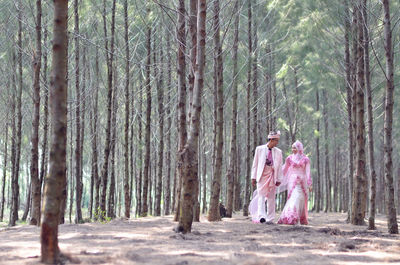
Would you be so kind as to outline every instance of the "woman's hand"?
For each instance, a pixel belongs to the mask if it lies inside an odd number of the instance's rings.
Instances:
[[[312,192],[313,188],[312,190],[312,186],[309,186],[309,192]]]

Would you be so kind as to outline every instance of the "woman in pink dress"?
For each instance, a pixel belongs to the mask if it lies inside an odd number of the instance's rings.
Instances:
[[[308,192],[311,191],[312,181],[310,171],[310,161],[308,157],[303,154],[303,146],[300,141],[296,141],[292,146],[292,150],[293,154],[287,157],[285,164],[283,167],[283,178],[284,182],[279,188],[279,193],[288,189],[288,198],[285,206],[278,221],[278,224],[287,224],[294,225],[299,222],[304,225],[308,224],[307,216],[308,210],[307,204],[308,200]]]

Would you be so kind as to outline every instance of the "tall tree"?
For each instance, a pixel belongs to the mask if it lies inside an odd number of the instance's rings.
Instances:
[[[219,211],[219,202],[221,186],[222,164],[223,140],[223,104],[224,100],[223,95],[223,73],[222,48],[220,38],[220,22],[219,18],[220,10],[219,0],[214,0],[214,17],[213,21],[214,41],[214,70],[215,68],[214,76],[215,80],[214,83],[216,86],[214,89],[214,95],[216,98],[217,105],[216,128],[216,140],[215,144],[216,148],[216,157],[214,166],[213,177],[211,192],[210,204],[208,216],[208,221],[217,221],[222,220]]]
[[[52,50],[53,54],[52,67],[50,99],[51,131],[50,158],[49,156],[50,164],[49,173],[46,178],[44,193],[43,213],[42,215],[43,219],[41,225],[41,261],[48,264],[55,264],[60,262],[60,252],[58,244],[58,228],[61,200],[61,194],[66,182],[66,156],[67,124],[67,78],[66,80],[67,46],[68,0],[54,0],[54,21]]]
[[[226,205],[227,209],[227,217],[232,217],[233,206],[234,188],[234,182],[238,175],[234,174],[235,172],[236,156],[237,134],[237,130],[238,94],[238,72],[237,68],[238,62],[238,50],[239,28],[239,20],[240,16],[239,7],[239,0],[236,0],[234,10],[235,19],[234,26],[234,30],[233,57],[233,79],[232,90],[233,88],[232,97],[232,110],[231,133],[231,141],[229,163],[229,167],[227,173],[228,184],[227,201]]]
[[[78,0],[74,0],[74,33],[75,55],[75,81],[76,101],[75,112],[76,110],[75,123],[76,134],[75,139],[75,179],[76,197],[75,201],[76,205],[76,210],[75,223],[83,223],[82,212],[82,190],[83,186],[81,174],[81,139],[81,124],[80,117],[81,119],[80,107],[81,103],[80,80],[80,62],[79,33],[79,25]]]
[[[130,97],[130,93],[129,89],[130,81],[130,58],[129,41],[128,18],[128,0],[124,0],[124,19],[125,55],[126,56],[125,61],[125,72],[126,76],[125,81],[125,118],[124,141],[125,139],[124,146],[124,195],[125,209],[124,214],[126,218],[130,218],[130,206],[131,200],[129,190],[130,190],[129,185],[129,129]]]
[[[183,149],[179,155],[179,172],[182,178],[181,213],[179,217],[179,224],[176,231],[186,233],[191,232],[193,217],[193,205],[194,201],[193,196],[196,196],[194,192],[197,184],[198,186],[198,168],[193,165],[198,165],[198,154],[198,140],[200,121],[202,92],[204,84],[205,53],[206,33],[206,13],[207,7],[206,0],[198,0],[197,31],[197,51],[195,77],[192,106],[193,106],[193,112],[191,116],[190,127],[188,138]]]
[[[396,211],[394,197],[393,172],[392,151],[393,148],[392,143],[393,110],[394,98],[394,64],[393,60],[394,54],[393,54],[392,31],[390,17],[390,5],[389,0],[383,0],[384,32],[384,43],[386,62],[386,71],[385,75],[386,79],[385,100],[384,133],[384,161],[385,165],[384,169],[385,179],[385,192],[388,196],[386,205],[387,209],[387,218],[388,232],[392,234],[398,234],[398,227],[396,215]]]
[[[22,126],[22,115],[21,111],[22,99],[23,81],[23,77],[22,54],[23,54],[22,47],[22,1],[20,0],[18,2],[18,45],[17,43],[18,51],[18,88],[16,98],[16,117],[17,121],[16,128],[16,134],[12,134],[15,139],[15,158],[13,167],[12,188],[12,208],[10,214],[10,220],[9,222],[11,226],[15,226],[17,219],[18,221],[19,197],[19,177],[21,150]]]
[[[362,14],[361,12],[362,0],[357,0],[356,15],[358,38],[357,53],[357,70],[356,101],[357,112],[356,149],[356,168],[354,177],[353,198],[352,203],[351,224],[358,225],[364,224],[364,220],[366,208],[367,182],[365,167],[365,142],[364,103],[365,80],[364,71],[364,50],[362,45],[361,45],[364,39],[363,32],[363,23],[361,19]]]
[[[105,38],[106,60],[107,64],[107,115],[106,136],[104,148],[104,153],[103,166],[101,172],[101,195],[100,202],[101,218],[105,218],[103,216],[106,212],[106,197],[107,191],[108,173],[109,157],[110,153],[111,129],[112,102],[113,92],[112,79],[113,71],[114,42],[115,22],[115,10],[116,0],[113,0],[112,4],[112,8],[111,33],[111,39],[110,50],[108,50],[108,42],[106,22],[106,1],[104,0],[103,3],[103,23]]]
[[[0,222],[4,221],[3,220],[4,215],[5,199],[5,189],[6,183],[7,169],[8,149],[8,136],[9,124],[8,120],[9,116],[9,112],[7,110],[5,126],[5,131],[4,150],[3,170],[2,187],[1,191],[2,197],[1,196],[0,215]]]
[[[33,103],[34,107],[32,123],[31,150],[31,159],[30,170],[32,190],[32,209],[30,223],[32,225],[40,225],[40,214],[41,192],[41,188],[39,176],[38,162],[39,156],[38,152],[39,134],[39,121],[40,113],[39,115],[40,105],[40,81],[41,59],[42,55],[41,48],[41,30],[42,32],[41,23],[42,10],[41,5],[41,0],[36,0],[36,52],[34,56],[33,66],[34,70],[33,95]]]

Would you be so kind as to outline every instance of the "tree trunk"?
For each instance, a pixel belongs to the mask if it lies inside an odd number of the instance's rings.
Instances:
[[[151,94],[150,75],[151,53],[151,34],[152,28],[147,24],[147,40],[146,44],[147,54],[147,60],[145,68],[145,72],[146,76],[145,82],[146,100],[147,101],[146,108],[146,114],[145,137],[145,154],[144,161],[143,184],[143,197],[142,195],[143,202],[143,206],[141,216],[145,217],[148,213],[148,204],[149,182],[150,177],[151,179],[150,162],[150,138],[151,108]],[[150,9],[147,9],[148,17],[150,14]],[[151,195],[151,188],[150,193]]]
[[[166,148],[167,149],[166,156],[166,163],[167,167],[166,172],[165,191],[164,205],[164,215],[170,215],[171,195],[171,133],[172,125],[171,110],[171,106],[169,103],[166,107],[167,126],[166,131],[166,139],[167,143]],[[172,77],[171,66],[172,65],[170,48],[170,34],[166,33],[167,69],[167,88],[171,88],[172,81]],[[171,97],[171,92],[167,90],[167,97],[166,102],[170,103]]]
[[[138,156],[139,162],[138,171],[137,178],[138,176],[136,191],[137,189],[137,204],[136,215],[141,215],[142,213],[142,193],[143,171],[142,169],[143,163],[142,164],[143,159],[143,147],[142,126],[142,119],[139,118],[138,125]],[[138,110],[140,114],[144,112],[142,111],[143,101],[143,91],[141,73],[139,76],[140,87],[139,92],[139,110]]]
[[[39,176],[38,162],[39,156],[38,152],[39,134],[39,121],[40,113],[39,115],[40,105],[40,81],[41,59],[42,55],[41,48],[41,17],[42,13],[41,4],[41,0],[37,0],[36,3],[36,17],[36,53],[34,54],[33,65],[34,70],[33,91],[33,106],[34,106],[32,122],[31,150],[30,174],[31,176],[32,203],[32,207],[31,218],[29,223],[32,225],[40,225],[40,214],[41,192],[41,188]]]
[[[5,191],[6,181],[7,171],[8,147],[8,139],[9,119],[9,115],[8,111],[7,111],[5,123],[5,132],[4,151],[4,157],[3,172],[2,191],[1,203],[0,218],[0,222],[3,222],[4,213],[5,199]]]
[[[324,88],[323,93],[323,101],[324,99],[323,108],[324,125],[325,147],[325,180],[326,188],[325,192],[326,198],[326,203],[324,212],[326,213],[328,210],[332,212],[331,191],[332,186],[330,172],[330,167],[329,160],[330,162],[329,153],[329,139],[330,141],[329,135],[328,114],[328,101],[326,93],[328,92]]]
[[[191,232],[191,228],[193,219],[193,206],[194,200],[193,198],[195,189],[198,184],[198,158],[197,154],[198,150],[198,139],[200,123],[202,93],[204,82],[205,54],[206,32],[206,0],[198,0],[197,39],[197,53],[195,73],[195,80],[194,85],[192,107],[193,105],[193,112],[191,116],[190,129],[188,139],[183,149],[179,155],[179,166],[178,168],[182,177],[181,215],[179,217],[179,225],[176,231],[186,233]]]
[[[252,46],[251,23],[251,1],[248,1],[248,58],[248,64],[247,87],[247,91],[246,95],[247,99],[246,104],[247,134],[246,151],[246,170],[245,177],[246,175],[245,186],[245,194],[243,212],[243,216],[248,216],[248,208],[250,201],[250,182],[251,174],[250,170],[251,152],[250,131],[251,127],[250,118],[250,107],[251,103],[250,101],[251,81],[251,77],[252,55]]]
[[[315,209],[317,213],[322,209],[322,205],[321,203],[322,199],[321,190],[321,182],[320,161],[319,141],[320,135],[320,121],[318,117],[317,120],[317,128],[316,143],[316,159],[317,177],[316,175],[317,180],[314,185],[316,185],[315,192],[316,190],[315,197]],[[319,92],[317,87],[316,92],[316,112],[319,112]]]
[[[104,216],[106,212],[106,198],[107,190],[108,172],[108,168],[110,151],[110,147],[112,106],[113,89],[112,82],[113,66],[114,44],[115,18],[115,10],[116,0],[113,0],[112,7],[111,35],[111,49],[112,50],[108,51],[108,40],[106,26],[106,1],[104,0],[103,4],[104,6],[103,15],[103,19],[105,38],[106,59],[107,63],[107,85],[108,89],[107,98],[107,117],[106,134],[106,138],[104,148],[104,153],[103,166],[101,172],[101,188],[100,209],[101,211],[100,216],[101,220],[104,220]]]
[[[125,119],[124,140],[125,138],[124,147],[124,193],[125,209],[124,214],[126,218],[130,218],[130,206],[131,200],[129,190],[130,192],[129,181],[129,127],[130,97],[129,89],[130,73],[129,67],[130,67],[129,61],[130,59],[129,43],[128,22],[128,0],[124,0],[124,15],[125,37],[125,47],[126,61],[125,70],[126,74],[125,85]]]
[[[235,175],[236,152],[237,138],[237,116],[238,108],[237,104],[238,98],[238,85],[237,76],[238,72],[237,67],[238,43],[239,23],[239,0],[236,0],[234,9],[235,19],[234,26],[235,30],[234,34],[233,53],[233,82],[232,89],[233,87],[232,98],[232,113],[231,142],[229,162],[229,168],[227,172],[228,187],[227,198],[227,203],[226,207],[227,212],[226,217],[232,217],[233,207],[234,187],[234,183],[238,175]]]
[[[21,106],[23,83],[23,79],[22,56],[22,1],[20,0],[18,2],[18,45],[17,43],[18,51],[18,77],[19,75],[18,84],[18,88],[16,98],[16,116],[17,120],[16,129],[15,140],[15,162],[13,166],[12,189],[12,206],[10,214],[10,220],[9,222],[10,226],[15,226],[17,219],[18,221],[19,197],[19,184],[18,184],[20,165],[21,142],[22,134],[22,119]]]
[[[350,14],[348,8],[348,4],[347,0],[344,1],[346,11],[345,16],[345,56],[344,54],[345,60],[345,83],[347,98],[347,103],[348,133],[348,178],[349,186],[348,184],[347,194],[349,194],[348,202],[346,206],[348,213],[348,220],[350,220],[351,212],[351,197],[353,186],[353,174],[354,170],[353,161],[353,155],[354,151],[353,146],[353,125],[352,127],[353,122],[352,109],[353,104],[352,99],[352,93],[351,72],[350,49],[350,43],[349,41],[351,28],[350,27]]]
[[[383,0],[384,22],[384,42],[386,62],[386,74],[385,72],[386,79],[385,102],[384,131],[384,144],[385,182],[385,192],[387,195],[387,202],[386,206],[387,210],[387,218],[388,232],[391,234],[398,234],[398,227],[396,215],[396,210],[394,198],[393,172],[392,153],[393,148],[392,141],[393,112],[394,96],[394,67],[393,58],[394,56],[392,46],[393,48],[392,39],[392,32],[390,20],[390,13],[389,0]]]
[[[31,183],[27,183],[26,196],[25,207],[23,215],[21,219],[21,221],[25,222],[27,219],[31,206],[31,194],[32,188]]]
[[[216,86],[214,90],[216,95],[214,95],[217,99],[216,133],[216,157],[214,167],[214,172],[212,184],[210,203],[208,218],[209,221],[218,221],[222,219],[219,212],[219,202],[221,186],[222,164],[223,140],[223,93],[223,70],[222,53],[222,49],[220,41],[220,24],[219,15],[220,11],[219,0],[215,0],[214,3],[214,19],[213,23],[214,39],[214,61],[216,70],[214,74],[215,82]]]
[[[363,24],[361,19],[362,14],[361,13],[362,0],[358,0],[356,15],[358,37],[357,56],[357,75],[356,98],[357,115],[356,146],[356,169],[354,177],[353,197],[352,206],[351,223],[355,225],[360,225],[364,224],[364,220],[366,208],[367,192],[367,178],[365,170],[365,138],[364,109],[364,95],[365,87],[364,64],[364,53],[362,44],[364,39],[363,34]]]
[[[368,229],[372,230],[376,229],[375,225],[376,193],[376,176],[374,154],[374,147],[373,124],[373,112],[372,97],[370,77],[371,77],[370,71],[369,48],[369,29],[367,15],[366,4],[367,0],[364,0],[362,8],[364,37],[364,43],[363,41],[364,49],[365,77],[367,97],[367,103],[368,125],[368,143],[369,159],[370,189],[370,196],[369,215],[369,219]]]
[[[83,223],[81,206],[82,196],[82,179],[80,174],[81,162],[81,148],[80,146],[81,142],[80,138],[81,138],[80,106],[81,106],[80,91],[80,66],[79,61],[80,57],[79,38],[79,23],[78,4],[78,0],[74,0],[74,17],[75,27],[74,31],[75,49],[75,80],[76,102],[76,106],[75,127],[76,131],[75,146],[75,190],[76,196],[75,200],[76,208],[75,219],[75,223]]]
[[[180,202],[182,182],[181,168],[182,166],[180,155],[186,142],[187,135],[186,120],[186,68],[185,53],[186,45],[185,16],[186,12],[184,0],[179,0],[178,9],[177,36],[177,43],[178,47],[177,62],[178,88],[178,143],[176,172],[177,176],[177,189],[175,193],[175,199],[176,203],[174,207],[176,212],[174,219],[177,222],[180,217],[180,212],[181,207]]]
[[[49,264],[55,264],[60,262],[60,251],[58,245],[58,230],[59,218],[62,194],[62,191],[66,183],[66,161],[67,117],[67,88],[66,84],[67,40],[67,31],[68,1],[56,0],[54,3],[54,32],[52,46],[53,55],[50,97],[51,133],[50,166],[49,173],[46,178],[44,193],[43,214],[43,219],[41,225],[41,262]]]
[[[115,150],[117,134],[116,128],[117,126],[117,122],[116,120],[118,108],[117,102],[118,92],[117,79],[118,81],[117,74],[117,70],[115,65],[113,70],[114,72],[113,77],[114,79],[113,84],[113,88],[114,94],[113,92],[112,107],[112,115],[111,128],[112,130],[110,146],[111,151],[110,164],[111,168],[110,183],[108,197],[107,217],[114,218],[116,217],[115,213],[116,209],[116,187],[115,164]],[[114,63],[117,65],[117,62]]]
[[[157,164],[157,181],[156,190],[155,213],[156,217],[161,215],[161,201],[163,180],[164,148],[164,101],[163,88],[164,90],[163,81],[163,67],[164,63],[163,58],[163,49],[160,49],[160,65],[161,65],[159,74],[156,64],[156,60],[154,59],[155,70],[156,72],[155,76],[157,81],[157,86],[156,84],[157,90],[158,109],[159,117],[159,144]],[[160,39],[160,46],[163,46],[162,39]],[[154,49],[154,56],[156,53],[156,49]]]

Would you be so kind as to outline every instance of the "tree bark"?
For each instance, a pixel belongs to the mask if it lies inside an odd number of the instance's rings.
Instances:
[[[143,184],[143,194],[142,198],[143,202],[143,206],[141,216],[145,217],[148,213],[148,204],[149,182],[150,177],[151,179],[150,162],[150,138],[151,108],[151,94],[150,75],[151,53],[151,34],[152,30],[150,26],[151,25],[147,25],[147,39],[146,43],[147,55],[147,60],[145,68],[146,79],[145,80],[146,102],[146,114],[145,137],[145,154],[144,161]],[[148,16],[150,13],[150,9],[147,10]]]
[[[125,54],[126,58],[125,67],[125,72],[126,76],[125,83],[125,119],[124,140],[125,138],[124,147],[124,195],[125,209],[124,214],[126,218],[130,218],[130,206],[131,200],[129,190],[130,192],[129,177],[129,127],[130,97],[129,89],[130,75],[130,57],[129,44],[128,21],[128,0],[124,0],[124,9],[125,43]]]
[[[365,137],[364,108],[364,95],[365,87],[364,64],[364,50],[362,44],[364,40],[363,33],[363,24],[361,18],[362,14],[361,13],[362,0],[358,0],[356,14],[358,38],[357,53],[357,75],[356,98],[357,115],[356,146],[356,169],[354,177],[353,197],[352,206],[351,223],[355,225],[360,225],[364,224],[364,220],[366,208],[367,184],[367,178],[365,170]]]
[[[210,207],[209,206],[208,221],[217,221],[221,220],[219,209],[219,202],[221,186],[222,164],[223,140],[223,73],[222,50],[220,39],[220,24],[219,15],[220,11],[219,0],[214,0],[214,18],[213,22],[214,40],[214,62],[215,64],[214,69],[216,70],[214,74],[215,82],[216,86],[214,90],[217,103],[216,130],[216,157],[214,167],[214,173],[211,190]]]
[[[394,66],[393,59],[394,55],[393,53],[392,32],[390,18],[390,8],[389,0],[383,0],[384,24],[384,42],[386,62],[386,74],[385,106],[384,127],[384,161],[385,165],[384,169],[385,179],[385,192],[387,195],[387,201],[386,205],[387,211],[387,218],[388,232],[391,234],[398,234],[398,227],[396,215],[396,210],[394,198],[393,171],[392,152],[393,149],[392,140],[393,112],[394,96]]]
[[[112,83],[113,67],[114,45],[115,18],[115,10],[116,0],[113,0],[112,7],[111,35],[111,47],[109,52],[108,47],[108,41],[106,25],[106,1],[104,0],[103,4],[104,6],[103,15],[103,19],[105,38],[106,59],[107,63],[107,85],[108,89],[107,94],[107,117],[106,134],[106,138],[104,148],[104,153],[103,166],[101,172],[101,182],[100,215],[100,219],[104,220],[104,216],[106,212],[106,197],[107,191],[108,171],[109,157],[110,153],[111,129],[112,107],[113,89]]]
[[[68,0],[56,0],[54,3],[54,21],[52,49],[53,53],[50,97],[51,133],[50,166],[49,173],[46,178],[44,193],[43,214],[43,219],[41,225],[41,262],[49,264],[55,264],[60,262],[60,251],[58,245],[58,228],[62,191],[66,183],[66,161],[67,117],[67,85],[66,87],[67,36]]]
[[[4,160],[3,169],[2,192],[1,203],[0,218],[0,222],[4,221],[3,220],[4,215],[5,197],[6,175],[7,177],[7,166],[8,160],[7,162],[8,156],[8,141],[9,117],[9,113],[7,110],[5,125],[5,132],[4,151]]]
[[[228,187],[226,208],[227,212],[227,217],[232,217],[233,208],[234,188],[234,183],[238,175],[235,174],[236,155],[237,135],[237,130],[238,94],[238,83],[237,76],[238,72],[237,67],[238,46],[239,20],[239,0],[236,0],[234,9],[235,19],[234,26],[235,30],[234,34],[233,53],[233,82],[232,86],[233,90],[232,95],[232,118],[231,125],[232,123],[231,132],[231,141],[229,163],[229,167],[227,173]]]
[[[318,117],[317,120],[317,125],[316,146],[316,157],[317,177],[316,175],[317,180],[314,185],[316,185],[315,191],[315,209],[317,213],[322,209],[321,185],[320,158],[319,142],[320,134],[320,121]],[[317,87],[316,92],[316,112],[319,112],[319,92]]]
[[[326,188],[325,193],[326,199],[326,203],[324,211],[326,214],[327,210],[332,211],[331,192],[332,187],[332,183],[330,173],[330,165],[329,160],[330,162],[329,153],[329,139],[330,141],[329,134],[328,113],[328,101],[326,93],[328,92],[324,88],[323,93],[323,101],[324,99],[323,107],[324,127],[325,145],[324,150],[325,148],[325,180]]]
[[[41,48],[41,17],[42,15],[41,0],[37,0],[36,3],[36,52],[34,55],[33,64],[34,73],[33,88],[33,98],[32,96],[34,106],[32,124],[31,149],[31,156],[30,171],[31,179],[32,201],[32,207],[31,218],[29,224],[32,225],[40,225],[40,214],[41,192],[41,188],[39,176],[38,162],[39,156],[38,144],[39,142],[39,121],[40,113],[39,115],[40,105],[40,81],[41,59],[42,55]]]
[[[249,55],[248,62],[247,89],[246,98],[247,96],[246,105],[247,132],[246,153],[246,170],[245,177],[246,175],[245,184],[245,194],[243,212],[243,216],[248,216],[248,208],[250,201],[250,170],[251,152],[250,131],[251,127],[250,116],[250,107],[251,103],[250,101],[251,81],[251,77],[252,55],[252,46],[251,23],[252,20],[251,17],[252,12],[251,11],[251,1],[248,1],[248,57]]]
[[[193,196],[197,196],[194,193],[198,180],[197,155],[198,149],[198,140],[200,121],[202,92],[204,83],[205,52],[206,34],[206,0],[198,0],[197,41],[197,52],[195,78],[193,94],[193,112],[191,118],[191,125],[187,142],[179,155],[179,168],[182,179],[181,213],[179,217],[179,225],[176,231],[186,233],[191,232],[193,217]]]

